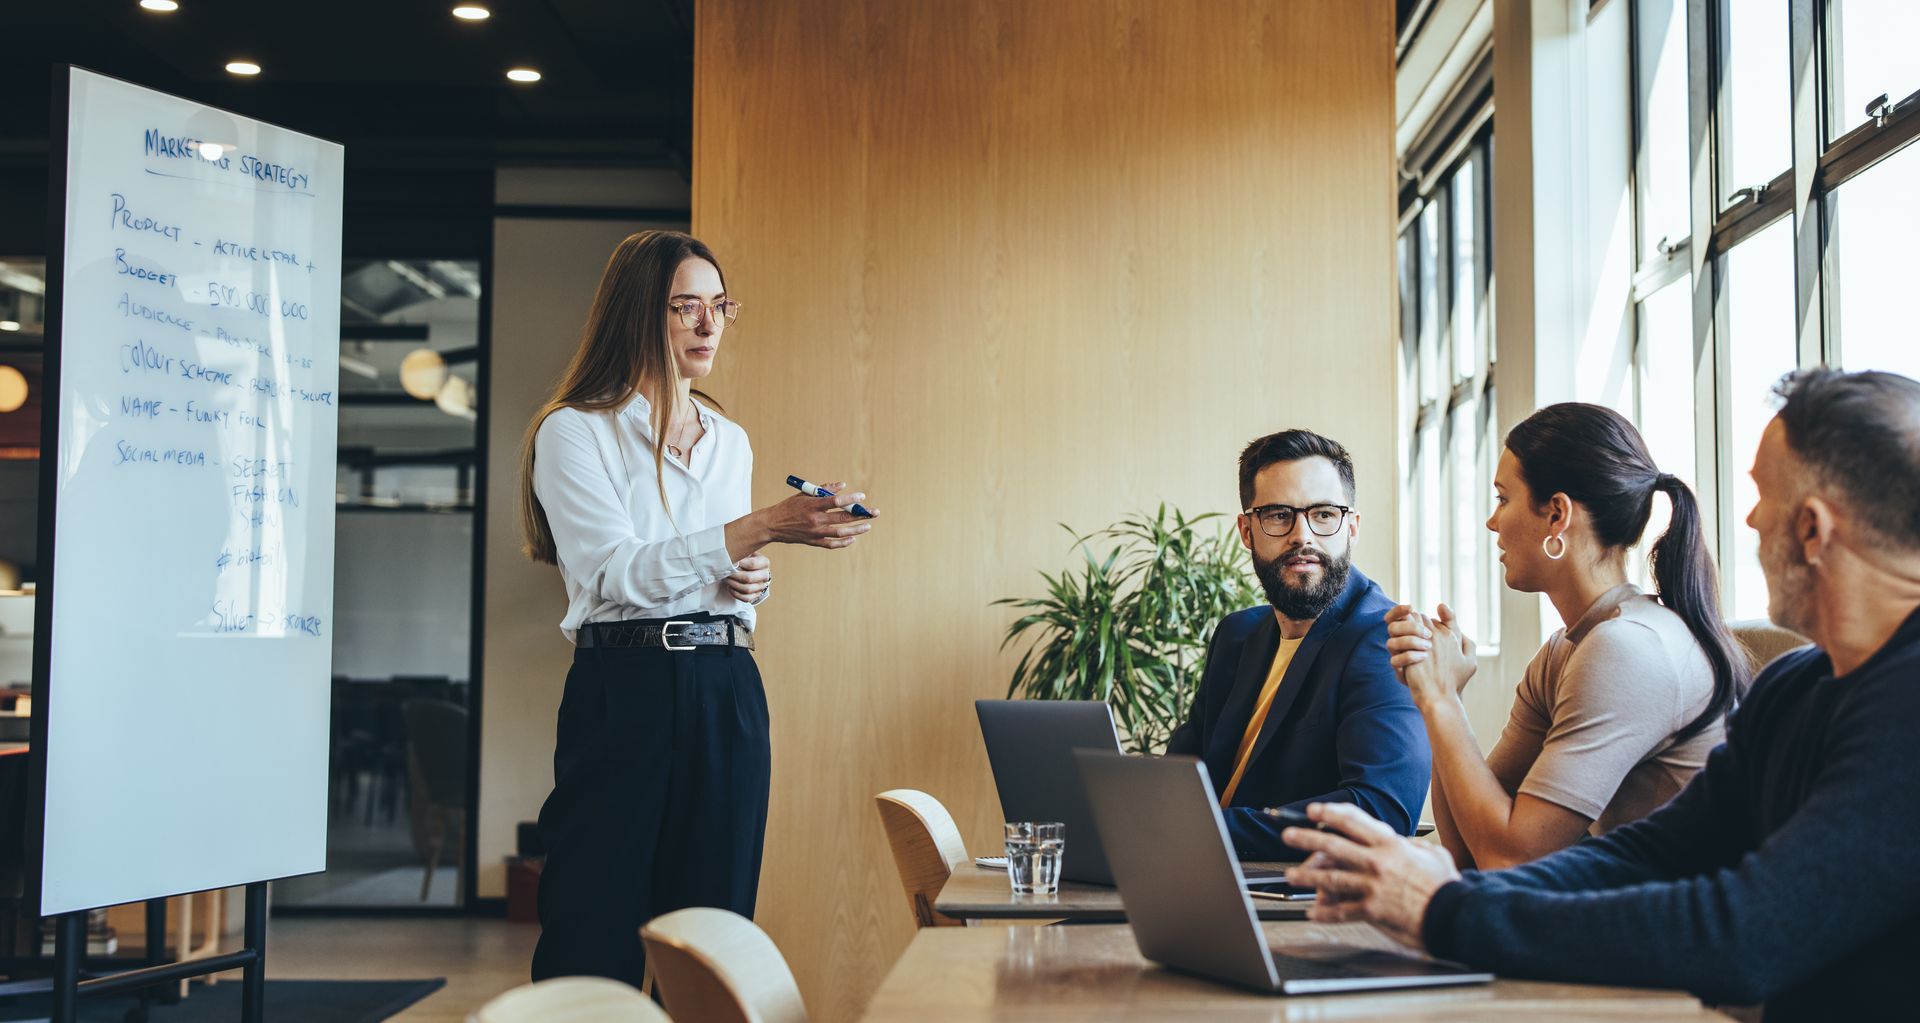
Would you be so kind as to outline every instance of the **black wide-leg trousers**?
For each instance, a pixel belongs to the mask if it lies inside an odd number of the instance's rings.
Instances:
[[[577,649],[558,716],[554,789],[541,810],[538,828],[547,853],[539,890],[540,937],[531,967],[534,980],[570,975],[601,975],[640,986],[645,963],[638,931],[651,918],[682,908],[707,905],[753,916],[767,815],[770,769],[768,714],[760,674],[749,650],[705,646],[685,651],[639,647]]]

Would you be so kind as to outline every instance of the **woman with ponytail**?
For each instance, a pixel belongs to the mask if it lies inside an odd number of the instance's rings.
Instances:
[[[1509,721],[1491,752],[1482,758],[1458,695],[1477,670],[1473,647],[1443,603],[1431,618],[1402,605],[1387,614],[1393,662],[1422,712],[1433,749],[1432,799],[1438,835],[1461,866],[1494,869],[1528,861],[1650,813],[1682,789],[1723,737],[1723,720],[1749,682],[1749,665],[1721,619],[1715,571],[1703,539],[1698,504],[1684,481],[1657,469],[1634,425],[1608,407],[1565,402],[1539,410],[1510,432],[1495,475],[1495,509],[1486,526],[1497,535],[1508,587],[1547,596],[1565,623],[1536,654],[1519,683]],[[1657,493],[1671,502],[1670,524],[1650,552],[1656,595],[1645,594],[1627,580],[1627,552],[1644,533]]]

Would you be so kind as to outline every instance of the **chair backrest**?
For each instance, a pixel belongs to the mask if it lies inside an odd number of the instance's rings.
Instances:
[[[1773,624],[1765,618],[1730,622],[1728,628],[1748,654],[1751,668],[1755,673],[1783,653],[1810,644],[1810,640],[1796,633]]]
[[[936,798],[919,790],[897,789],[881,793],[875,798],[908,903],[918,927],[955,926],[964,922],[937,913],[933,907],[940,891],[955,870],[969,862],[965,844],[950,814]]]
[[[402,709],[410,748],[430,801],[451,807],[464,807],[466,802],[469,715],[465,708],[449,701],[418,698],[403,700]]]
[[[559,977],[523,985],[496,996],[467,1018],[469,1023],[670,1023],[670,1016],[638,990],[620,981],[599,977]]]
[[[683,909],[655,918],[642,929],[641,936],[657,991],[672,1017],[706,1023],[807,1023],[808,1016],[794,977],[779,949],[752,921],[726,910],[702,907]]]

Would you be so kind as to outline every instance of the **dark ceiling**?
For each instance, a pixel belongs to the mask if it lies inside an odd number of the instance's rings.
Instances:
[[[0,256],[45,254],[48,225],[46,175],[52,86],[57,68],[71,64],[345,144],[348,181],[344,243],[349,256],[480,258],[490,239],[496,167],[516,166],[669,168],[690,179],[693,0],[476,0],[493,11],[488,21],[466,22],[451,15],[456,0],[316,0],[270,3],[229,0],[182,0],[173,14],[148,13],[134,0],[0,0],[0,40],[9,59],[0,63]],[[505,79],[507,68],[525,65],[542,71],[543,81],[524,86]],[[243,79],[223,70],[235,58],[259,63],[263,73]]]
[[[486,22],[465,22],[450,15],[456,0],[322,0],[303,4],[181,0],[177,12],[159,15],[139,8],[135,0],[5,0],[0,23],[9,58],[0,71],[0,161],[44,160],[52,67],[70,63],[344,143],[360,166],[547,163],[689,167],[693,0],[477,0],[493,11]],[[503,72],[516,64],[538,68],[545,78],[529,86],[508,82]],[[256,78],[237,78],[223,68],[240,57],[264,68]]]

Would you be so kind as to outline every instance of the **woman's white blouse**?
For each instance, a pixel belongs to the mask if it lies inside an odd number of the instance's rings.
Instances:
[[[536,433],[532,486],[552,532],[569,606],[560,627],[571,642],[581,624],[639,618],[667,618],[700,611],[735,615],[750,629],[754,621],[753,606],[735,599],[721,582],[737,567],[725,544],[724,524],[750,512],[752,453],[743,428],[694,401],[705,432],[691,453],[691,470],[669,452],[664,461],[665,487],[672,514],[663,506],[656,483],[649,402],[637,396],[620,411],[590,412],[565,407],[550,414]]]

